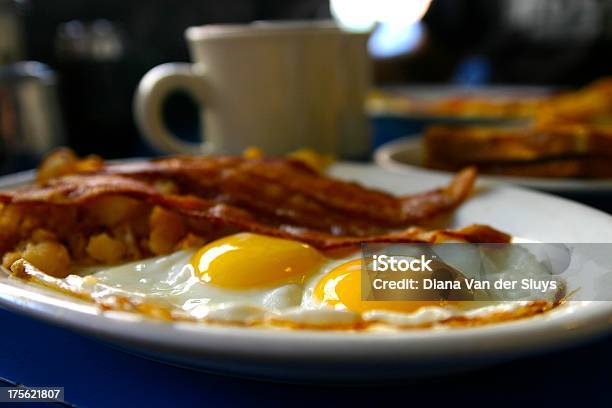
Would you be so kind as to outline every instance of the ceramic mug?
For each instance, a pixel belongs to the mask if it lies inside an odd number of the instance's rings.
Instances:
[[[370,67],[366,46],[368,33],[349,33],[328,22],[257,22],[249,24],[223,25],[210,25],[187,28],[186,35],[193,63],[166,63],[153,68],[142,78],[135,96],[135,118],[141,132],[149,142],[163,152],[199,154],[220,153],[241,153],[246,147],[256,146],[268,154],[280,154],[306,147],[347,158],[364,157],[369,151],[370,143],[368,122],[364,110],[364,100],[369,87]],[[191,143],[179,139],[168,130],[161,113],[164,101],[168,95],[177,90],[187,91],[198,104],[203,125],[200,143]]]

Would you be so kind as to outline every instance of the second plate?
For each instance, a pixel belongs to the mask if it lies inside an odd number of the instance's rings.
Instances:
[[[442,175],[451,176],[450,172],[430,169],[423,166],[423,159],[424,155],[421,136],[417,135],[397,139],[382,146],[375,151],[374,158],[376,163],[383,168],[396,172],[427,172]],[[555,193],[612,193],[612,179],[603,179],[597,180],[562,178],[564,179],[546,178],[499,176],[490,176],[482,175],[479,180],[497,183],[507,183]]]

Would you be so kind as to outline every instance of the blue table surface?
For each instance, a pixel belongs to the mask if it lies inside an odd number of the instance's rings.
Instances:
[[[604,337],[570,349],[546,353],[473,372],[444,377],[397,384],[387,387],[329,387],[265,383],[218,376],[165,365],[118,351],[96,341],[58,327],[0,309],[0,386],[7,386],[6,381],[32,386],[64,386],[66,402],[81,407],[114,406],[216,406],[279,406],[288,405],[316,407],[321,406],[383,406],[402,402],[407,405],[426,407],[447,404],[458,407],[486,405],[493,406],[560,406],[579,405],[587,407],[598,406],[609,406],[612,399],[612,336]]]
[[[121,352],[78,334],[0,309],[0,387],[15,383],[31,386],[64,386],[66,402],[79,407],[116,406],[274,406],[289,405],[314,407],[322,406],[382,406],[396,403],[423,407],[440,405],[465,406],[532,406],[536,404],[548,406],[612,406],[612,336],[597,339],[570,349],[542,354],[469,373],[399,384],[387,387],[327,387],[265,383],[217,376],[166,365]],[[599,195],[580,195],[569,197],[612,213],[612,198]]]

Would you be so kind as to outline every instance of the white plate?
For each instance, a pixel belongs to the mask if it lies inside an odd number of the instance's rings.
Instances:
[[[473,368],[515,358],[522,355],[569,345],[606,333],[612,327],[612,302],[582,302],[532,319],[476,328],[407,331],[394,334],[364,334],[333,332],[268,330],[180,323],[171,324],[148,321],[136,315],[115,312],[103,314],[96,306],[36,287],[12,278],[0,277],[0,304],[9,309],[66,327],[135,353],[162,361],[217,373],[285,381],[344,382],[379,382],[432,375]],[[547,242],[612,242],[612,217],[579,204],[542,194],[509,187],[482,187],[480,192],[457,211],[452,219],[453,225],[464,225],[475,222],[488,223],[521,237]],[[446,182],[448,178],[432,175],[411,176],[390,173],[373,166],[342,163],[331,168],[332,175],[355,180],[399,194],[428,189]]]
[[[414,173],[420,174],[424,172],[448,176],[449,172],[434,170],[423,167],[423,150],[420,136],[415,135],[395,140],[378,148],[374,154],[375,162],[382,167],[395,172]],[[585,179],[565,179],[503,176],[481,176],[481,180],[498,183],[509,183],[525,187],[533,188],[545,191],[561,193],[612,193],[612,179],[589,180]]]

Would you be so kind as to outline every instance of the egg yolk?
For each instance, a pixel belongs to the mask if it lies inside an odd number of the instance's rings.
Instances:
[[[191,264],[204,282],[227,288],[243,289],[268,286],[280,283],[303,283],[305,277],[322,265],[326,258],[314,248],[301,242],[249,233],[239,233],[214,241],[203,247],[194,254],[191,260]]]
[[[337,310],[349,310],[360,313],[372,310],[384,310],[406,312],[412,312],[424,306],[429,306],[433,305],[438,306],[442,303],[438,300],[412,300],[390,301],[366,301],[362,300],[361,291],[361,273],[362,263],[361,259],[356,259],[345,263],[335,268],[318,283],[314,290],[314,295],[316,299],[324,305],[329,306]]]

